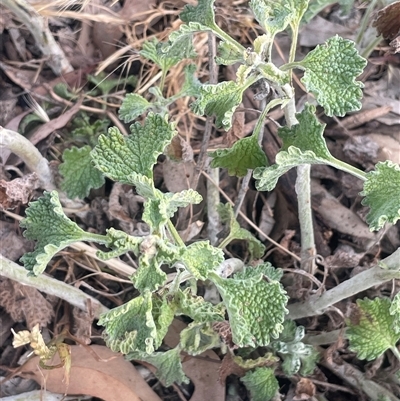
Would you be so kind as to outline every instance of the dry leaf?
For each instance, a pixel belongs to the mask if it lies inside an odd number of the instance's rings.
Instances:
[[[378,12],[372,26],[376,27],[379,34],[382,34],[383,38],[391,40],[394,39],[400,35],[400,0],[385,7]]]
[[[3,278],[0,283],[0,304],[10,315],[14,321],[26,321],[28,328],[31,329],[38,323],[42,328],[46,326],[51,322],[54,315],[53,307],[43,295],[35,288],[19,284],[18,282]]]
[[[31,173],[21,178],[17,178],[11,181],[0,180],[0,207],[4,209],[13,209],[21,205],[27,204],[31,197],[34,190],[40,187],[40,184],[36,173]]]
[[[124,359],[122,355],[113,352],[104,346],[94,345],[89,347],[71,346],[71,358],[72,362],[68,388],[63,381],[64,372],[62,368],[49,370],[44,370],[39,367],[39,357],[34,357],[21,367],[21,372],[24,376],[35,380],[43,387],[50,391],[57,393],[76,394],[82,394],[89,395],[100,398],[105,401],[161,401],[140,375],[132,364]],[[57,355],[51,364],[56,364],[60,362]],[[100,361],[95,358],[94,353],[100,358]]]
[[[294,397],[293,396],[293,400],[309,400],[311,399],[315,396],[316,392],[316,388],[313,382],[306,378],[301,378],[299,382],[297,383],[296,388],[296,393]]]

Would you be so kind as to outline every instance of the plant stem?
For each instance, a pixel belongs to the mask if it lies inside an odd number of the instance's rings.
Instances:
[[[362,19],[355,41],[357,44],[359,49],[361,50],[360,48],[362,40],[363,37],[366,31],[368,24],[369,23],[371,14],[373,11],[377,2],[377,0],[372,0],[369,5]]]
[[[218,233],[221,228],[220,217],[217,211],[218,204],[220,203],[220,198],[218,189],[209,181],[207,181],[207,232],[211,245],[215,246],[218,241]],[[211,84],[217,84],[218,80],[218,67],[215,61],[216,53],[216,40],[215,36],[212,32],[208,32],[208,44],[209,52],[208,56],[209,64],[209,80]],[[208,172],[215,182],[219,183],[220,168],[211,168],[209,165],[209,158],[206,158],[206,164],[208,167]],[[210,119],[210,123],[206,125],[210,132],[207,136],[210,138],[214,119],[212,116],[208,116],[206,120]]]
[[[174,226],[170,219],[168,219],[167,226],[168,224],[168,229],[173,238],[177,244],[181,247],[185,247],[185,245],[178,232]]]
[[[57,43],[48,27],[47,20],[39,14],[31,4],[24,0],[3,0],[2,4],[11,10],[29,30],[34,38],[36,44],[44,56],[48,58],[47,62],[50,67],[57,76],[73,71],[73,68],[67,59],[63,51]]]
[[[367,177],[367,174],[361,170],[353,166],[335,158],[331,158],[333,160],[327,163],[338,169],[353,175],[363,181],[365,181]]]
[[[390,348],[393,353],[400,363],[400,353],[397,347],[395,346],[394,346]]]
[[[4,128],[0,126],[0,147],[6,147],[20,158],[21,158],[26,165],[31,171],[36,173],[44,189],[51,191],[56,188],[53,181],[53,176],[50,170],[48,162],[40,153],[38,149],[27,139],[18,133]]]
[[[108,308],[103,305],[96,299],[92,297],[75,287],[43,274],[37,277],[29,276],[27,271],[21,266],[1,255],[0,256],[0,275],[25,285],[27,285],[35,288],[50,295],[54,295],[85,311],[88,309],[89,301],[95,317],[99,318],[100,314],[107,312]]]
[[[295,320],[307,317],[323,314],[328,308],[344,299],[351,297],[374,286],[381,285],[393,279],[400,279],[400,247],[393,254],[383,260],[377,265],[343,282],[320,296],[313,295],[305,303],[296,303],[288,306],[289,313],[288,318]],[[385,265],[385,268],[380,267]]]
[[[301,229],[301,268],[305,271],[313,275],[314,275],[316,269],[315,258],[316,253],[313,224],[311,202],[311,181],[310,176],[311,166],[307,164],[297,166],[297,175],[295,189],[298,201],[298,209],[299,221]]]

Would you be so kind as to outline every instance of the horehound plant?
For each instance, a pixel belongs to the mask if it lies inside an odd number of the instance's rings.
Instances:
[[[222,354],[228,353],[247,372],[241,380],[251,392],[253,400],[267,401],[279,395],[279,385],[274,372],[277,367],[287,376],[311,374],[318,359],[318,349],[301,342],[306,332],[294,320],[322,313],[336,303],[373,286],[400,278],[400,249],[371,269],[353,277],[321,295],[316,293],[306,302],[287,305],[289,300],[281,280],[284,271],[266,262],[246,264],[236,259],[225,259],[223,249],[232,239],[248,240],[251,259],[258,260],[265,253],[263,244],[238,225],[231,205],[220,205],[219,212],[222,220],[229,228],[229,234],[218,247],[202,239],[186,246],[171,221],[178,208],[201,202],[201,196],[193,188],[177,193],[164,193],[155,187],[152,168],[177,132],[175,124],[168,117],[168,106],[180,96],[195,97],[191,108],[196,114],[216,117],[215,126],[227,130],[231,127],[233,114],[241,102],[244,91],[262,79],[277,96],[267,102],[252,135],[237,141],[231,148],[211,152],[212,167],[227,168],[230,175],[244,176],[251,169],[259,191],[272,191],[280,176],[296,166],[298,173],[296,192],[298,197],[302,245],[300,266],[313,275],[315,250],[310,205],[310,164],[326,164],[353,175],[363,181],[363,204],[371,208],[366,218],[371,230],[379,230],[386,224],[394,224],[400,218],[400,166],[390,161],[378,163],[372,171],[366,173],[331,156],[323,136],[325,125],[319,122],[314,105],[306,104],[301,112],[297,113],[291,81],[293,68],[304,70],[302,82],[328,116],[342,116],[361,107],[362,83],[356,81],[366,64],[352,41],[335,36],[318,46],[301,60],[294,59],[300,22],[308,7],[308,0],[250,0],[249,5],[265,33],[255,39],[251,48],[245,48],[215,23],[214,0],[199,0],[197,6],[187,5],[180,16],[183,23],[166,43],[146,42],[141,54],[158,65],[162,71],[161,86],[152,88],[153,102],[137,94],[127,95],[120,110],[120,117],[127,123],[146,113],[143,123],[136,122],[130,126],[131,135],[123,136],[116,127],[101,135],[91,155],[95,167],[112,180],[133,186],[144,199],[143,220],[151,227],[149,236],[135,237],[110,227],[104,235],[86,232],[64,214],[56,191],[48,192],[29,207],[21,224],[27,238],[37,241],[35,251],[23,256],[22,261],[31,275],[40,276],[55,253],[77,241],[90,241],[104,245],[109,251],[98,251],[97,256],[104,260],[130,252],[136,255],[139,267],[130,279],[139,294],[125,304],[101,315],[99,325],[104,326],[104,337],[108,346],[132,359],[148,361],[158,368],[157,375],[166,385],[189,381],[182,370],[180,352],[197,355],[210,348],[220,348]],[[384,298],[358,300],[359,320],[349,322],[348,335],[351,347],[361,358],[374,359],[390,348],[395,356],[400,359],[397,344],[400,338],[400,317],[399,294],[392,299]],[[186,79],[181,92],[169,98],[162,95],[163,81],[169,69],[183,59],[195,56],[192,40],[195,32],[210,32],[219,39],[217,63],[224,65],[238,64],[236,80],[202,85],[195,78],[193,65],[186,66]],[[257,140],[268,111],[277,106],[284,108],[286,124],[277,131],[284,144],[271,166]],[[291,27],[292,43],[288,63],[278,67],[270,61],[275,35]],[[175,316],[190,317],[191,323],[181,332],[179,344],[173,349],[161,351],[160,346]],[[218,290],[223,302],[212,304],[197,294],[197,281],[211,281]],[[397,401],[396,395],[366,379],[361,388],[373,399],[384,397]],[[250,351],[263,346],[259,359],[250,359]],[[175,272],[171,281],[165,272]]]

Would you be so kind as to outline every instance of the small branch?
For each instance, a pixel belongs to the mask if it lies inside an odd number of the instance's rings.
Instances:
[[[67,59],[63,51],[56,42],[48,27],[47,21],[25,0],[3,0],[2,4],[11,10],[29,30],[34,38],[36,43],[43,55],[48,57],[47,63],[57,76],[73,71],[73,68]]]
[[[99,318],[100,314],[107,312],[108,308],[103,305],[96,299],[92,297],[75,287],[43,274],[37,277],[28,276],[28,273],[26,269],[1,255],[0,256],[0,275],[25,285],[27,285],[35,288],[50,295],[54,295],[87,312],[88,301],[90,301],[95,317]]]
[[[288,306],[289,313],[288,318],[295,320],[307,317],[323,314],[328,308],[344,299],[351,297],[374,286],[381,285],[393,279],[400,279],[400,247],[393,254],[383,260],[377,265],[343,282],[320,296],[311,296],[305,303],[296,303]]]
[[[384,387],[373,381],[366,378],[365,375],[353,366],[352,365],[341,360],[340,364],[335,362],[330,358],[328,362],[328,360],[323,363],[324,366],[332,371],[343,380],[358,390],[362,390],[371,400],[375,400],[384,399],[392,401],[400,401],[399,398],[395,397],[393,393]],[[322,352],[325,350],[321,350]]]
[[[18,133],[4,128],[0,126],[0,147],[6,147],[23,160],[24,162],[31,171],[36,173],[44,189],[51,191],[56,188],[53,181],[53,176],[49,167],[48,162],[40,153],[36,147],[27,139]]]

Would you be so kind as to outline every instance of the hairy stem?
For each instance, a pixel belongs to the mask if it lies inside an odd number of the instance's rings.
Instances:
[[[52,173],[51,173],[48,162],[40,153],[36,147],[27,139],[18,133],[4,128],[0,126],[0,147],[6,147],[16,155],[21,158],[30,170],[36,173],[44,189],[51,191],[55,188]]]
[[[185,245],[178,232],[173,224],[169,218],[167,224],[169,231],[176,243],[178,245],[181,247],[185,247]]]
[[[89,303],[90,304],[96,318],[99,318],[100,314],[107,312],[108,308],[103,305],[96,299],[92,297],[75,287],[43,274],[38,277],[28,276],[28,272],[21,266],[1,255],[0,256],[0,275],[6,277],[19,283],[33,287],[50,295],[54,295],[85,311],[87,311]]]
[[[328,308],[344,299],[351,297],[374,286],[381,285],[393,279],[400,279],[400,247],[393,254],[383,260],[377,265],[343,282],[320,296],[311,296],[305,303],[296,303],[288,306],[289,313],[288,318],[293,320],[323,314]]]

